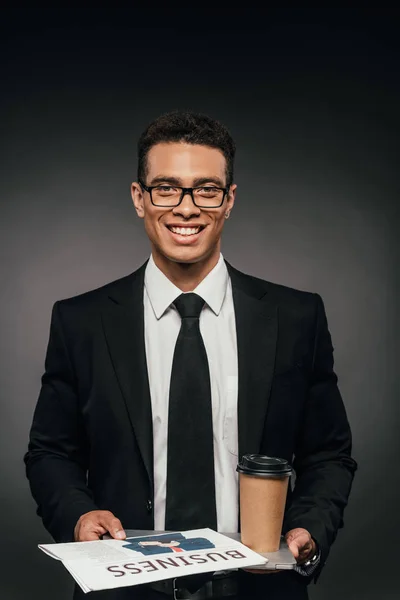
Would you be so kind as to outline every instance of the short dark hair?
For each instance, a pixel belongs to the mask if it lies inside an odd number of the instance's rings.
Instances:
[[[226,171],[227,185],[231,185],[233,180],[234,161],[236,146],[227,128],[220,122],[204,114],[187,111],[173,111],[162,115],[149,124],[140,137],[138,143],[138,180],[145,181],[147,173],[147,156],[150,148],[159,143],[172,142],[184,142],[190,144],[198,144],[218,149],[222,152],[226,160]]]

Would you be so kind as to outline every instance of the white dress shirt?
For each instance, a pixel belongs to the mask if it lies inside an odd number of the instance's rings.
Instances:
[[[222,254],[213,269],[193,291],[206,301],[200,316],[200,328],[208,358],[210,373],[213,426],[217,529],[222,532],[238,532],[238,476],[236,469],[238,458],[238,434],[237,411],[238,375],[235,316],[230,278]],[[171,282],[156,265],[151,255],[145,271],[144,302],[145,344],[152,410],[154,455],[154,492],[155,530],[165,530],[168,420],[169,390],[174,350],[181,324],[181,317],[172,304],[182,291]],[[192,401],[189,394],[188,402]]]

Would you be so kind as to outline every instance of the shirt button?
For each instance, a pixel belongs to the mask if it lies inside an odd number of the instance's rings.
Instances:
[[[152,510],[152,503],[151,499],[148,499],[146,504],[147,508],[147,511],[150,513]]]

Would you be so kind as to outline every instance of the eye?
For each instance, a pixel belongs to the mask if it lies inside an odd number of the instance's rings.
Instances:
[[[154,191],[158,194],[166,195],[175,194],[178,192],[177,188],[172,186],[166,185],[161,185],[154,188]]]
[[[214,195],[218,193],[220,189],[214,186],[204,186],[198,188],[198,193],[202,195]]]

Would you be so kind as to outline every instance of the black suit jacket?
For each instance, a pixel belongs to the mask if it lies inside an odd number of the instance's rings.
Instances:
[[[74,525],[83,513],[97,509],[111,510],[122,522],[124,527],[134,529],[153,529],[153,452],[151,406],[144,341],[143,291],[145,264],[134,273],[91,292],[55,303],[41,391],[35,412],[25,461],[32,492],[45,526],[57,542],[73,541]],[[351,456],[351,433],[333,367],[333,351],[322,299],[316,294],[298,291],[243,274],[227,263],[232,285],[237,332],[238,364],[238,421],[239,457],[245,453],[261,453],[285,458],[293,464],[296,474],[294,491],[289,490],[283,531],[304,526],[316,540],[321,551],[321,570],[342,521],[356,465]]]

